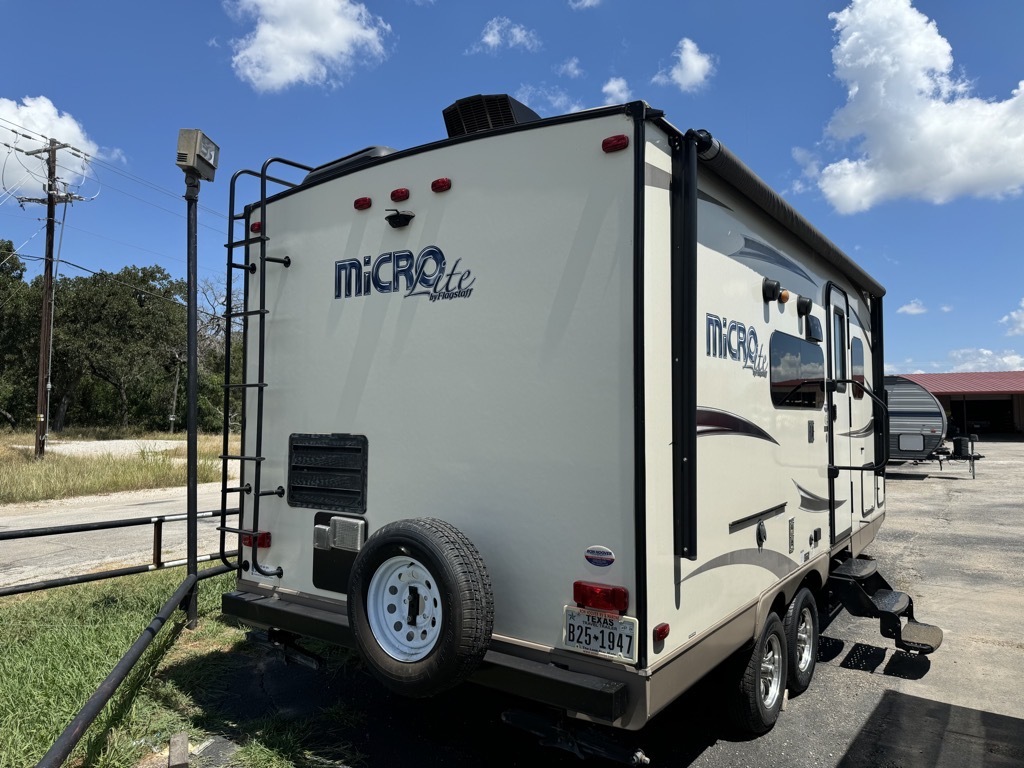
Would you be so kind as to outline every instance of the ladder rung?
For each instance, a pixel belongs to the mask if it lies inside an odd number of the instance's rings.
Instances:
[[[262,533],[267,533],[267,531],[259,531],[248,529],[236,528],[225,526],[218,526],[215,530],[231,533],[245,535],[258,535]]]
[[[267,241],[269,238],[266,236],[261,234],[253,237],[238,241],[235,241],[225,244],[225,247],[229,249],[241,247],[245,247]]]
[[[265,460],[265,457],[257,456],[233,455],[220,455],[219,458],[222,459],[261,462]]]
[[[269,310],[265,309],[259,309],[255,310],[251,310],[236,312],[226,313],[226,317],[231,318],[245,317],[250,316],[265,315],[269,314]]]
[[[266,382],[259,382],[257,383],[237,383],[222,385],[223,388],[228,389],[255,388],[264,388],[268,386]]]
[[[231,262],[230,264],[231,268],[238,269],[242,269],[254,274],[257,268],[255,262],[249,263],[239,263]]]

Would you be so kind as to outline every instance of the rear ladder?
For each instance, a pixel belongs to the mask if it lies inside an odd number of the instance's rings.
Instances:
[[[264,491],[262,477],[264,392],[266,388],[264,357],[268,311],[266,307],[266,269],[271,268],[288,268],[292,262],[289,256],[267,257],[268,225],[266,213],[268,183],[291,189],[297,184],[269,175],[271,165],[280,164],[309,173],[313,168],[280,158],[271,158],[264,163],[260,172],[244,170],[235,173],[230,184],[226,289],[224,320],[225,336],[224,344],[223,429],[220,536],[220,555],[223,563],[236,568],[241,576],[243,562],[231,563],[227,557],[226,543],[228,533],[238,536],[238,551],[243,553],[246,546],[252,550],[248,568],[258,575],[280,578],[284,573],[280,567],[268,567],[258,563],[258,548],[269,545],[270,533],[259,528],[260,498],[272,495],[283,497],[285,492],[283,483]],[[241,212],[236,212],[236,193],[239,180],[245,177],[257,177],[260,183],[259,204],[245,206]],[[240,412],[242,453],[237,455],[230,454],[229,442],[232,400],[235,392],[241,392]],[[256,395],[255,430],[252,452],[246,452],[248,426],[245,416],[251,389]],[[232,341],[239,322],[243,352],[240,375],[237,382],[232,370]],[[253,321],[257,332],[256,356],[257,381],[247,381],[249,341]],[[243,271],[243,304],[240,310],[233,306],[233,277],[236,270]],[[239,528],[227,527],[228,497],[238,493]],[[239,485],[229,486],[229,464],[233,460],[241,463]],[[250,307],[250,280],[258,274],[258,307]],[[260,230],[250,235],[247,225],[254,209],[259,211]],[[246,526],[243,496],[251,496],[251,522]],[[240,222],[244,228],[242,239],[236,239],[236,230]],[[246,479],[251,474],[251,483]]]

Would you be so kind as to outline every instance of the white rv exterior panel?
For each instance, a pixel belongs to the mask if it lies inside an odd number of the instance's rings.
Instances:
[[[602,153],[602,138],[630,130],[632,123],[621,116],[435,149],[376,166],[268,204],[269,257],[291,257],[289,269],[268,269],[263,485],[285,484],[290,433],[348,433],[366,435],[368,443],[367,533],[400,518],[438,516],[456,525],[479,549],[494,581],[495,636],[551,648],[560,643],[564,605],[572,603],[572,582],[595,579],[636,590],[633,455],[633,153]],[[449,272],[463,272],[463,295],[450,298],[374,291],[361,296],[335,297],[336,261],[368,258],[370,271],[380,255],[406,250],[415,256],[430,245],[442,250]],[[263,585],[323,597],[340,596],[313,586],[310,565],[315,510],[288,506],[287,499],[262,498],[259,526],[274,530],[273,547],[261,552],[261,563],[283,568],[283,578],[246,577]],[[408,227],[393,230],[385,221],[385,208],[410,208],[416,215]],[[600,568],[584,558],[588,548],[596,545],[614,552],[614,563]],[[412,189],[411,200],[397,205],[387,200],[391,189]],[[451,177],[451,191],[431,193],[432,179]],[[368,195],[374,203],[368,211],[353,211],[353,200]]]

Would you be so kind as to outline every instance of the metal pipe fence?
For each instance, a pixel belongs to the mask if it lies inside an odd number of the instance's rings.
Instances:
[[[188,513],[175,514],[53,526],[0,532],[0,542],[40,537],[89,532],[150,525],[154,525],[153,552],[152,562],[148,563],[73,576],[51,579],[29,583],[0,587],[0,597],[39,591],[51,588],[89,582],[181,566],[188,564],[188,557],[166,561],[162,560],[163,538],[163,526],[168,523],[187,521]],[[196,563],[205,562],[223,558],[221,551],[197,556]],[[222,517],[221,510],[196,513],[196,519]],[[226,510],[225,516],[238,515],[238,509]],[[222,553],[228,557],[237,556],[237,551]]]

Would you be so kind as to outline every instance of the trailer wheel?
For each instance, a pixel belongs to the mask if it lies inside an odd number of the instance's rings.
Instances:
[[[781,710],[787,675],[787,644],[783,625],[777,614],[770,613],[759,638],[748,655],[744,654],[742,660],[746,662],[742,669],[733,700],[733,713],[736,724],[745,732],[757,735],[763,734],[773,727]]]
[[[808,688],[815,670],[819,639],[819,622],[817,606],[813,594],[806,588],[802,588],[797,593],[789,607],[784,621],[784,626],[789,652],[788,686],[791,694],[795,695],[803,692]]]
[[[479,552],[459,530],[443,520],[425,518],[400,520],[380,528],[367,541],[354,561],[348,592],[348,618],[357,646],[373,675],[394,692],[413,697],[431,696],[464,681],[476,668],[488,649],[493,625],[493,599],[490,579]]]

